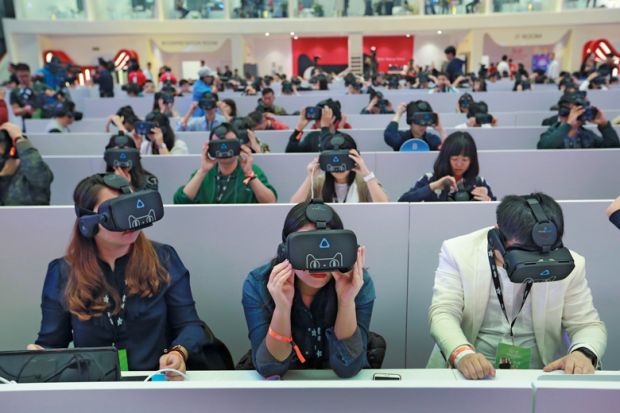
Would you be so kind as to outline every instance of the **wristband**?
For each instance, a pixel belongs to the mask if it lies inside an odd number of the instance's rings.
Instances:
[[[180,354],[185,364],[187,362],[187,358],[185,354],[181,349],[181,347],[180,345],[176,345],[172,347],[164,350],[164,354],[168,354],[171,352],[176,352]]]
[[[283,336],[277,333],[270,327],[269,326],[268,335],[271,337],[280,342],[292,344],[294,350],[299,360],[302,364],[306,361],[301,352],[299,348],[290,336],[288,337]]]
[[[369,174],[364,177],[363,176],[363,180],[367,183],[376,178],[374,172],[370,172]]]
[[[470,345],[463,345],[456,348],[450,357],[450,363],[452,367],[456,367],[459,361],[466,355],[475,353],[473,349]]]
[[[245,179],[243,180],[243,184],[247,186],[248,185],[250,184],[253,179],[257,178],[256,174],[253,171],[251,175],[246,175]]]

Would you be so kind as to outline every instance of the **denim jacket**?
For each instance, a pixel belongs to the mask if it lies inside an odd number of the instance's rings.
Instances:
[[[349,339],[337,340],[334,331],[338,303],[333,279],[318,292],[309,308],[303,304],[297,285],[291,311],[291,329],[294,342],[298,345],[306,360],[302,365],[293,351],[288,358],[281,362],[275,359],[267,349],[265,340],[275,307],[267,287],[272,265],[269,263],[252,271],[245,280],[242,300],[252,348],[252,360],[257,371],[263,376],[283,375],[290,369],[321,369],[332,368],[339,377],[351,377],[358,373],[361,368],[368,366],[367,355],[367,337],[375,296],[374,285],[368,273],[364,271],[364,284],[355,299],[358,328]]]

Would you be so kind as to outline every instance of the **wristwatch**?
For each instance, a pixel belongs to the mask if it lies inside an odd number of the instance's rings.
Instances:
[[[172,347],[164,350],[164,353],[167,354],[174,351],[175,352],[179,353],[183,359],[183,360],[186,364],[187,360],[187,358],[185,354],[182,349],[182,346],[180,345],[176,345]]]
[[[598,364],[598,359],[596,355],[592,351],[585,347],[580,347],[572,351],[575,352],[580,352],[590,359],[592,363],[592,365],[596,368]]]

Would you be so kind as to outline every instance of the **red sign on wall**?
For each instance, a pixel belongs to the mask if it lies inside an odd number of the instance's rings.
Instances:
[[[348,64],[348,37],[306,37],[292,40],[293,73],[297,75],[303,75],[303,71],[312,64],[314,56],[321,56],[318,64],[329,72],[333,71],[338,72],[344,69]]]
[[[408,64],[413,57],[414,43],[414,36],[407,37],[403,35],[399,36],[365,36],[363,39],[363,49],[365,54],[371,54],[371,47],[376,47],[376,52],[377,60],[379,64],[378,69],[381,72],[388,72],[390,64],[401,67]]]

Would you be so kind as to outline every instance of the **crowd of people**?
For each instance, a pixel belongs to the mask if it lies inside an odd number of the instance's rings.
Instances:
[[[126,352],[130,370],[172,369],[165,374],[172,380],[205,356],[206,326],[198,317],[186,267],[172,246],[151,241],[140,230],[160,220],[164,205],[158,191],[160,179],[142,167],[141,156],[171,156],[188,153],[187,144],[176,135],[181,131],[204,132],[205,140],[195,172],[174,192],[174,204],[251,204],[277,202],[278,194],[265,173],[254,161],[254,154],[270,152],[255,131],[290,129],[277,117],[289,114],[277,102],[277,85],[284,96],[310,90],[329,90],[334,83],[343,82],[342,94],[368,93],[369,101],[360,114],[394,114],[382,133],[387,148],[397,151],[414,141],[437,153],[433,168],[401,195],[398,202],[497,201],[489,181],[482,177],[473,128],[499,126],[486,103],[468,92],[485,92],[487,83],[506,78],[513,80],[515,93],[532,89],[536,83],[554,82],[562,92],[554,117],[544,121],[548,128],[537,143],[540,149],[619,148],[618,135],[601,109],[589,104],[587,90],[612,88],[615,82],[613,58],[597,66],[586,62],[579,73],[560,72],[553,55],[546,73],[528,73],[521,64],[514,67],[508,57],[474,74],[466,74],[453,46],[446,48],[446,65],[440,70],[417,67],[413,61],[398,74],[377,73],[372,55],[367,57],[363,76],[324,73],[316,58],[307,78],[286,76],[240,77],[236,70],[201,67],[194,82],[178,78],[165,66],[156,78],[136,61],[129,62],[127,91],[128,96],[153,96],[153,110],[141,120],[130,106],[121,107],[107,119],[108,143],[101,143],[107,170],[80,180],[72,196],[77,216],[66,255],[51,262],[43,285],[41,328],[30,349],[113,345]],[[384,340],[369,328],[377,290],[365,265],[366,249],[351,240],[356,237],[329,203],[389,202],[389,197],[362,154],[336,94],[294,114],[300,116],[287,141],[286,152],[309,152],[317,154],[306,166],[307,175],[289,201],[294,204],[284,221],[277,257],[250,272],[243,285],[242,302],[252,351],[237,366],[255,369],[264,377],[281,376],[292,368],[333,369],[339,377],[351,377],[367,366],[380,367],[382,359],[368,355],[386,346]],[[564,218],[558,202],[544,193],[505,196],[496,208],[496,221],[488,228],[445,241],[441,249],[429,314],[430,332],[436,343],[428,367],[454,367],[470,380],[493,377],[497,368],[527,368],[564,371],[570,374],[592,373],[600,367],[608,339],[604,323],[600,320],[586,279],[585,258],[563,246]],[[0,108],[0,205],[49,205],[53,173],[20,126],[8,122],[8,108]],[[79,115],[65,87],[67,80],[56,70],[33,77],[27,64],[14,65],[9,100],[14,116],[25,118],[50,117],[48,132],[66,133]],[[391,103],[380,90],[416,87],[434,93],[460,93],[455,112],[462,113],[464,123],[449,135],[428,100]],[[298,257],[311,237],[337,240],[348,256],[340,262],[306,262]],[[123,216],[139,194],[154,214],[128,228],[110,216]],[[240,114],[234,98],[220,99],[219,94],[229,89],[257,97],[257,107],[250,113]],[[102,99],[114,97],[113,78],[103,60],[95,78]],[[176,112],[175,98],[190,95],[193,102],[185,115]],[[611,221],[620,228],[620,201],[614,201],[608,212]],[[561,330],[566,329],[573,345],[564,352]],[[545,282],[544,271],[553,271],[553,282]],[[553,266],[561,256],[568,265]],[[399,130],[403,114],[408,128]],[[532,264],[537,274],[524,268]]]

